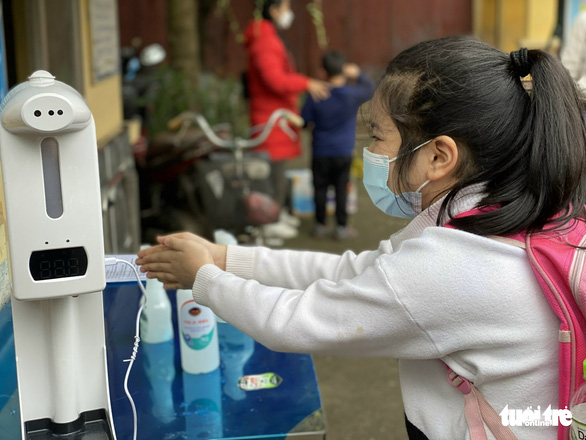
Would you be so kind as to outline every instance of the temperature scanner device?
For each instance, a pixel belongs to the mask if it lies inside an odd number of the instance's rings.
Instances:
[[[102,295],[105,284],[104,249],[96,135],[92,114],[80,94],[45,71],[37,71],[30,76],[28,81],[17,86],[6,96],[0,107],[0,161],[3,178],[9,262],[12,290],[12,307],[23,439],[81,438],[114,439],[108,387]]]

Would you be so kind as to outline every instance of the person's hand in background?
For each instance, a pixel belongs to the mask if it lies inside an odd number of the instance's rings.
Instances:
[[[353,80],[357,78],[360,74],[361,70],[359,66],[357,64],[353,63],[346,63],[343,67],[342,72],[345,77]]]
[[[314,101],[320,101],[329,98],[330,94],[330,85],[326,82],[314,79],[309,79],[307,90],[309,94],[310,94]]]

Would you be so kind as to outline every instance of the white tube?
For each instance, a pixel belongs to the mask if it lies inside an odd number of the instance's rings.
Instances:
[[[52,393],[54,412],[53,421],[57,423],[67,423],[75,420],[79,417],[77,393],[77,373],[76,356],[78,349],[77,344],[78,340],[77,335],[78,331],[76,299],[72,297],[49,300],[50,343],[51,345],[49,353],[52,358]]]

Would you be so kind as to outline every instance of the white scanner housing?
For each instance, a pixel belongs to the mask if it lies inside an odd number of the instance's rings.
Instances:
[[[12,90],[0,105],[0,155],[6,212],[6,222],[12,290],[12,308],[22,435],[22,439],[83,438],[115,439],[110,406],[107,371],[102,292],[105,286],[104,250],[96,136],[93,117],[80,94],[45,71],[36,71],[29,79]]]
[[[13,295],[18,300],[46,299],[102,291],[105,286],[104,254],[97,147],[93,117],[82,97],[72,88],[56,80],[47,71],[36,71],[28,80],[9,93],[0,109],[2,129],[0,133],[0,158],[3,174]]]

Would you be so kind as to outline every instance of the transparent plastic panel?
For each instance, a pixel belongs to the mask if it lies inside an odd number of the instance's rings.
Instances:
[[[60,175],[59,152],[59,146],[57,140],[53,138],[44,138],[41,143],[41,148],[43,175],[44,182],[46,209],[47,214],[50,218],[57,219],[63,214],[63,206],[61,182]]]

